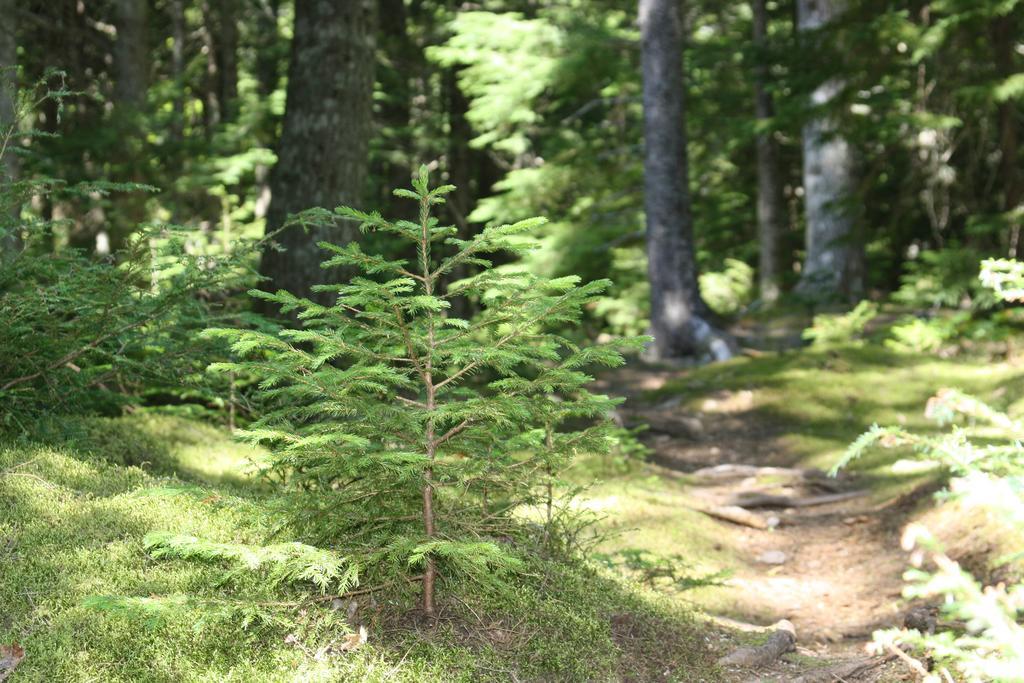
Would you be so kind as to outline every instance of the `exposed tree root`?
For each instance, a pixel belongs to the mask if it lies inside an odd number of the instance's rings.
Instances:
[[[864,658],[810,671],[795,679],[793,683],[836,683],[850,680],[851,678],[890,661],[895,658],[894,654],[886,657],[878,657]]]
[[[795,649],[796,639],[795,629],[791,622],[783,620],[777,624],[775,629],[764,644],[754,647],[746,647],[738,649],[718,660],[718,664],[722,666],[735,666],[753,668],[765,666],[772,663],[784,654]]]
[[[741,525],[762,530],[773,528],[779,524],[779,519],[773,516],[764,517],[738,506],[710,506],[706,507],[695,507],[694,509],[709,516]]]
[[[761,477],[778,477],[798,480],[804,484],[832,492],[844,491],[844,482],[830,477],[823,471],[816,469],[804,469],[729,463],[699,469],[689,474],[697,479],[699,484],[723,484],[738,480]]]
[[[869,493],[863,490],[803,497],[795,497],[758,492],[740,493],[729,500],[727,505],[743,508],[774,507],[779,508],[801,508],[835,503],[866,495]]]

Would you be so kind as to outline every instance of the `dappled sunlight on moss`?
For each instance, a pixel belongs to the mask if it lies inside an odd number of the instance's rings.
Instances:
[[[379,596],[400,624],[371,630],[370,642],[357,652],[319,662],[284,641],[285,633],[270,626],[241,628],[237,622],[190,608],[174,608],[174,596],[203,600],[237,599],[256,603],[300,598],[301,592],[268,593],[257,578],[240,575],[223,585],[224,567],[219,563],[153,559],[143,546],[143,537],[154,530],[190,535],[215,542],[260,544],[274,541],[274,520],[258,486],[231,477],[241,460],[225,432],[175,419],[143,420],[133,416],[131,429],[153,429],[171,464],[177,456],[206,458],[206,472],[228,474],[214,486],[186,471],[181,479],[155,476],[138,467],[122,467],[117,451],[99,458],[95,450],[19,445],[0,448],[0,554],[10,541],[0,593],[6,619],[0,621],[0,642],[21,641],[29,655],[17,670],[19,680],[42,682],[57,680],[135,681],[140,680],[279,681],[291,680],[468,681],[514,671],[529,679],[550,675],[562,680],[589,680],[640,671],[708,672],[707,652],[685,610],[665,606],[658,597],[608,573],[588,567],[535,558],[514,593],[484,591],[480,586],[455,584],[442,626],[427,636],[403,621],[402,613],[414,606],[409,595],[383,593]],[[119,596],[156,605],[169,599],[170,610],[96,610],[90,600],[115,603]],[[512,641],[490,640],[493,624],[505,624]],[[123,428],[113,420],[99,423],[116,432]]]

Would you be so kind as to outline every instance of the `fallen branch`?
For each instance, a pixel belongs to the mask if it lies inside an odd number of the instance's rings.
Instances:
[[[670,436],[698,441],[704,436],[704,427],[700,419],[690,415],[680,414],[668,411],[637,411],[621,408],[615,411],[614,420],[622,426],[633,428],[645,425],[650,432],[665,434]]]
[[[735,666],[755,668],[770,664],[783,655],[795,649],[796,639],[795,628],[792,623],[786,620],[777,623],[776,628],[768,638],[765,643],[759,646],[741,648],[718,660],[719,666]]]
[[[794,497],[757,492],[740,494],[730,499],[728,505],[744,508],[773,507],[780,508],[798,508],[822,505],[839,502],[866,495],[868,492],[864,490],[846,492],[803,497]]]
[[[713,506],[709,507],[695,507],[694,509],[708,516],[741,525],[762,530],[766,530],[778,526],[779,522],[777,517],[766,518],[738,506]]]
[[[411,583],[423,580],[424,575],[416,575],[418,576],[409,577],[405,579],[386,582],[375,586],[355,590],[341,594],[318,596],[312,599],[313,602],[317,602],[332,601],[338,599],[346,599],[379,591],[393,586],[405,582]]]
[[[754,624],[737,620],[726,616],[711,614],[705,614],[708,620],[721,627],[736,631],[761,633],[772,629],[774,627]]]
[[[838,492],[842,490],[843,484],[835,479],[829,477],[825,472],[815,469],[804,469],[753,465],[733,463],[728,463],[709,467],[702,468],[690,473],[691,477],[698,479],[700,483],[722,483],[751,478],[764,477],[781,477],[791,479],[798,479],[806,483],[829,491]]]
[[[10,645],[4,644],[0,644],[0,682],[6,680],[13,672],[20,662],[24,659],[25,655],[24,649],[17,643],[11,643]]]
[[[894,654],[884,657],[877,657],[865,658],[828,667],[819,668],[808,672],[795,679],[792,683],[836,683],[849,680],[853,677],[895,659]]]
[[[904,652],[898,647],[891,644],[886,644],[886,649],[888,649],[893,657],[897,657],[903,661],[908,667],[916,673],[924,678],[928,677],[929,673],[928,669],[919,661]]]

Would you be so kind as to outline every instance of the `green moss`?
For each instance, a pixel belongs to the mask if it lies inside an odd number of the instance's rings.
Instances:
[[[861,347],[844,347],[827,351],[804,350],[753,358],[742,357],[726,363],[699,368],[653,392],[652,397],[683,396],[691,409],[698,410],[702,399],[713,390],[753,390],[755,413],[775,426],[782,437],[789,463],[829,469],[850,443],[873,423],[902,425],[917,431],[938,432],[936,425],[923,416],[926,401],[942,387],[954,386],[997,405],[1007,405],[1014,397],[1014,381],[1022,372],[1008,363],[994,362],[991,358],[963,356],[946,360],[926,354],[904,354],[875,344]],[[859,464],[858,469],[871,471],[892,459],[886,456]]]
[[[320,662],[284,642],[290,628],[271,620],[240,629],[238,619],[174,609],[156,623],[144,612],[88,609],[89,596],[179,597],[244,601],[297,600],[303,593],[294,587],[271,592],[254,579],[221,585],[222,567],[197,562],[152,560],[141,544],[146,532],[165,530],[227,543],[263,543],[276,537],[265,491],[244,473],[247,462],[260,453],[236,444],[221,430],[177,418],[143,414],[119,420],[97,420],[65,425],[64,447],[19,443],[0,449],[0,600],[0,641],[24,643],[28,655],[18,670],[19,681],[192,681],[367,680],[372,681],[585,680],[652,679],[667,669],[675,680],[715,680],[714,666],[686,606],[692,599],[712,610],[730,612],[729,588],[713,587],[681,592],[686,583],[662,578],[652,582],[657,592],[630,582],[644,577],[530,555],[527,570],[511,589],[465,585],[443,585],[442,620],[432,631],[415,622],[415,591],[381,591],[367,646]],[[857,435],[871,423],[900,424],[921,432],[936,429],[923,416],[923,404],[941,386],[958,386],[1001,407],[1021,403],[1017,369],[979,357],[946,360],[869,346],[771,355],[692,370],[656,393],[681,396],[695,411],[713,391],[752,389],[752,418],[776,425],[786,464],[829,467]],[[578,510],[601,515],[599,552],[609,557],[642,551],[645,561],[671,564],[681,576],[699,577],[744,566],[746,554],[719,533],[718,523],[687,507],[686,479],[647,465],[585,457],[568,477],[579,484],[601,478],[573,503]],[[887,466],[899,453],[885,451],[857,463],[864,480],[879,497],[896,494],[928,475],[896,475]]]
[[[262,543],[280,539],[263,493],[234,478],[240,452],[225,433],[174,418],[135,418],[94,423],[110,430],[99,450],[96,439],[81,450],[20,443],[0,448],[0,643],[20,642],[27,653],[16,674],[19,681],[243,681],[346,680],[389,681],[619,680],[628,675],[650,680],[668,669],[675,680],[715,679],[708,653],[688,612],[592,566],[531,556],[525,573],[510,590],[472,585],[444,585],[440,622],[434,630],[415,623],[415,595],[410,590],[380,591],[367,644],[356,651],[319,661],[284,640],[304,618],[295,609],[268,607],[269,616],[242,627],[236,614],[200,610],[188,601],[226,601],[260,614],[266,603],[298,601],[308,593],[304,587],[271,588],[244,576],[223,584],[223,567],[203,562],[152,559],[141,542],[147,532],[165,530],[225,543]],[[144,441],[161,445],[161,470],[172,471],[183,463],[182,473],[196,483],[150,473],[151,466],[124,466],[120,447],[134,453]],[[343,635],[338,626],[298,633],[319,643]],[[125,433],[144,434],[134,445],[122,442]],[[121,597],[132,598],[131,608],[113,609]]]

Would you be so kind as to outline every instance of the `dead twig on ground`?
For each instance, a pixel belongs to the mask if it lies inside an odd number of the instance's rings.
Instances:
[[[738,506],[711,506],[707,507],[696,507],[692,508],[708,516],[741,525],[762,530],[773,528],[779,524],[779,519],[775,517],[764,517]]]
[[[773,507],[778,508],[799,508],[823,505],[840,502],[867,495],[869,491],[863,490],[826,494],[814,496],[795,497],[758,492],[740,493],[729,500],[727,505],[743,508]]]

